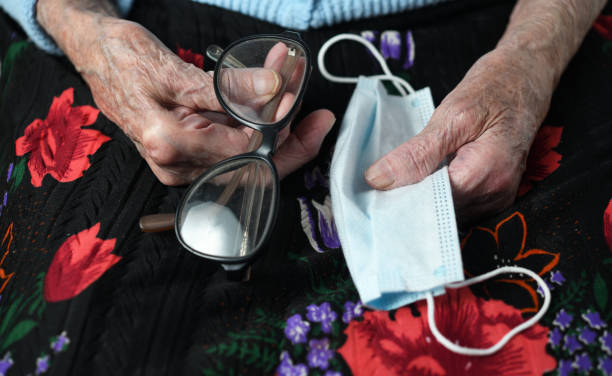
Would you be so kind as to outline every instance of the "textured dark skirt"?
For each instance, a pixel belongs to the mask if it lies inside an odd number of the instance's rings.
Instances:
[[[612,47],[610,23],[592,29],[562,78],[530,156],[519,197],[511,208],[460,231],[465,275],[475,275],[502,265],[524,265],[541,275],[552,288],[552,305],[539,324],[516,337],[497,354],[486,357],[468,357],[451,354],[430,336],[423,301],[388,313],[362,308],[341,252],[329,205],[328,171],[337,129],[329,135],[317,159],[282,181],[279,220],[267,245],[254,265],[250,282],[229,282],[219,266],[183,250],[172,233],[142,234],[137,224],[140,215],[173,211],[185,189],[160,185],[127,137],[96,109],[88,88],[65,58],[50,56],[36,48],[5,14],[0,19],[0,97],[0,374],[101,375],[197,374],[202,375],[287,374],[508,375],[532,375],[557,370],[562,374],[612,374],[612,258],[612,207]],[[395,73],[407,78],[415,88],[430,86],[436,105],[460,80],[476,59],[494,47],[504,29],[513,6],[511,1],[464,0],[392,16],[348,23],[302,33],[315,54],[325,40],[341,32],[361,33],[369,30]],[[506,276],[472,288],[448,293],[436,300],[436,320],[441,331],[464,346],[485,347],[495,343],[508,329],[538,310],[543,300],[535,282],[526,276]],[[138,1],[129,17],[143,24],[172,49],[189,60],[213,43],[224,45],[249,34],[282,32],[282,28],[210,6],[169,1]],[[321,107],[332,109],[340,121],[354,86],[328,83],[315,68],[302,113]],[[380,71],[374,60],[359,45],[348,43],[335,46],[328,54],[328,69],[335,74],[370,75]],[[406,212],[406,221],[419,221]]]

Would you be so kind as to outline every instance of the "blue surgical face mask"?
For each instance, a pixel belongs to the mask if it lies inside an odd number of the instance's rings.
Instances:
[[[434,110],[433,100],[429,88],[414,91],[410,85],[400,78],[391,75],[384,59],[372,44],[357,35],[342,34],[331,39],[322,46],[318,59],[321,73],[331,81],[357,84],[344,116],[333,156],[330,173],[330,185],[333,215],[347,265],[364,305],[377,309],[390,310],[427,298],[430,327],[436,339],[452,351],[468,355],[485,355],[497,351],[516,333],[532,325],[545,313],[550,301],[550,293],[544,281],[536,274],[526,269],[515,267],[498,269],[489,274],[464,282],[463,269],[447,166],[443,166],[421,182],[387,191],[380,191],[370,188],[363,175],[369,166],[392,150],[418,133],[426,126]],[[433,296],[443,294],[446,287],[461,287],[504,272],[518,272],[530,275],[539,283],[545,294],[545,300],[539,313],[510,332],[496,345],[487,349],[468,349],[453,344],[438,332],[433,321]],[[326,70],[323,61],[324,55],[331,44],[343,39],[349,39],[364,44],[381,64],[385,75],[354,78],[333,76]],[[380,80],[391,80],[402,96],[389,96]]]

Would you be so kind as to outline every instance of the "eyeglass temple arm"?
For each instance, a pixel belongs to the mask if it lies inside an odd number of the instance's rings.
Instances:
[[[206,55],[212,60],[217,63],[223,52],[223,48],[217,45],[212,44],[208,47],[206,51]],[[228,53],[224,58],[224,66],[231,68],[246,68],[246,66],[232,55]]]

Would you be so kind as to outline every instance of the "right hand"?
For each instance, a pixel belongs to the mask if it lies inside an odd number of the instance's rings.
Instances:
[[[94,15],[89,11],[63,12],[72,18],[71,32],[65,33],[59,25],[41,22],[68,56],[89,86],[96,104],[106,116],[120,127],[133,142],[141,155],[161,182],[168,185],[189,184],[211,165],[225,158],[245,152],[252,131],[239,125],[224,113],[215,95],[212,75],[182,60],[166,47],[150,32],[138,24],[113,17]],[[281,177],[292,172],[317,154],[323,139],[335,121],[333,114],[326,110],[318,110],[306,117],[291,134],[284,132],[281,138],[284,142],[279,148],[274,158]],[[272,79],[257,80],[257,74],[251,74],[251,84],[245,81],[244,86],[253,90],[249,94],[266,96],[278,89],[271,70],[258,71]],[[38,10],[43,6],[57,6],[55,0],[39,1]]]

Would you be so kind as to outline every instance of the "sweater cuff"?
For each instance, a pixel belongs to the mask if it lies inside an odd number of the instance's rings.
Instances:
[[[0,0],[0,5],[4,10],[8,14],[20,25],[31,40],[41,49],[51,54],[58,55],[63,54],[53,39],[40,25],[36,19],[36,0]],[[129,11],[134,0],[116,0],[118,10],[121,16],[125,16]]]

